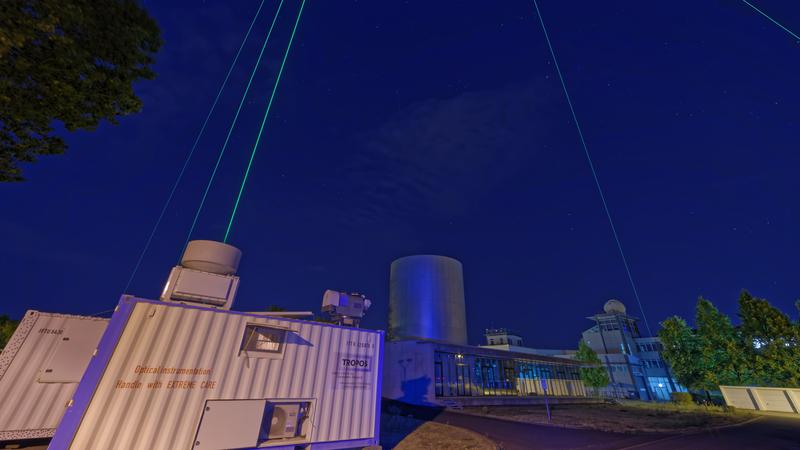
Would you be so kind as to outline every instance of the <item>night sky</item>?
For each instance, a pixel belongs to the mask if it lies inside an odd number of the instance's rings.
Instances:
[[[271,305],[318,312],[325,288],[363,292],[374,301],[364,326],[386,327],[389,264],[394,258],[417,253],[445,254],[464,262],[469,341],[480,343],[483,328],[505,326],[520,330],[530,347],[575,347],[591,316],[610,298],[619,298],[638,316],[634,298],[531,1],[308,1],[229,242],[244,250],[237,310],[259,310]],[[799,175],[800,43],[740,1],[608,2],[541,0],[540,4],[647,315],[652,327],[673,313],[691,318],[697,295],[708,297],[725,312],[734,315],[739,291],[744,287],[796,317],[793,301],[800,296],[798,258],[800,240]],[[84,315],[113,309],[258,5],[258,0],[145,2],[162,29],[165,45],[157,56],[158,79],[137,84],[145,109],[115,125],[67,135],[69,153],[24,166],[27,182],[0,185],[0,276],[3,288],[0,312],[19,318],[27,308]],[[268,1],[129,293],[156,299],[178,254],[277,4]],[[287,0],[193,237],[221,240],[300,1]],[[761,0],[756,4],[790,29],[800,29],[800,2]]]

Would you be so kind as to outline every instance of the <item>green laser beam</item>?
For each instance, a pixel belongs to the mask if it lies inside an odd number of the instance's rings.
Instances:
[[[793,37],[800,43],[800,36],[799,36],[764,12],[748,1],[746,0],[742,0],[744,3],[776,25],[789,34]]]
[[[281,0],[272,21],[268,32],[250,76],[244,92],[238,106],[232,122],[227,133],[224,143],[221,149],[199,205],[188,233],[181,253],[185,251],[205,202],[218,169],[222,158],[227,148],[229,141],[250,88],[253,80],[261,61],[282,7],[284,0]]]
[[[613,220],[596,169],[594,165],[570,96],[551,41],[538,5],[537,0],[533,0],[534,5],[552,58],[575,125],[589,166],[595,182],[596,187],[602,202],[604,210],[620,255],[635,298],[642,314],[642,318],[650,336],[652,335],[631,271]]]
[[[294,38],[303,12],[306,0],[302,0],[300,8],[279,70],[260,126],[242,182],[227,226],[223,242],[227,243],[233,222],[238,209],[243,192],[250,173],[254,158],[261,140],[264,129],[275,97]]]
[[[172,187],[167,199],[162,208],[153,228],[148,237],[125,287],[123,293],[127,292],[134,279],[149,248],[156,232],[159,227],[168,208],[191,160],[201,138],[204,134],[205,130],[214,111],[227,84],[231,74],[237,63],[240,55],[248,39],[266,0],[261,0],[258,8],[240,45],[211,106],[187,156],[177,178]]]

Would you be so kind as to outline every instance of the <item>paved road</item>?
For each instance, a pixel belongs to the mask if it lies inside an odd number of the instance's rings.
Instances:
[[[767,449],[771,450],[800,449],[800,419],[764,416],[756,421],[740,426],[690,435],[672,437],[644,445],[633,447],[638,450],[672,450],[717,449]]]
[[[587,430],[577,430],[514,422],[491,418],[480,417],[446,411],[435,418],[436,422],[447,423],[469,429],[487,436],[498,444],[505,450],[573,449],[578,450],[620,450],[625,449],[652,450],[725,449],[800,450],[800,423],[799,419],[766,416],[745,425],[689,435],[629,435]]]

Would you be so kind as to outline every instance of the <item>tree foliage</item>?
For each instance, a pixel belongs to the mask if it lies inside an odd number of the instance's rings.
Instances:
[[[739,297],[739,326],[734,326],[730,318],[721,312],[708,300],[699,297],[696,307],[695,329],[691,329],[680,317],[672,317],[663,322],[659,335],[664,346],[663,355],[680,383],[694,390],[716,390],[719,385],[757,385],[781,387],[795,387],[800,385],[800,323],[793,323],[788,316],[772,306],[765,300],[754,297],[744,290]]]
[[[10,339],[19,323],[19,322],[11,319],[6,315],[2,315],[0,318],[0,349],[4,348],[8,341]]]
[[[66,151],[65,141],[54,134],[54,126],[61,126],[70,131],[95,129],[103,119],[116,124],[118,117],[140,111],[142,103],[133,91],[133,83],[140,79],[152,79],[155,75],[150,67],[161,44],[160,32],[156,23],[135,0],[2,0],[0,4],[0,181],[19,181],[23,179],[19,163],[35,161],[39,155],[56,154]]]
[[[739,298],[739,315],[741,322],[741,333],[743,341],[748,344],[752,358],[752,365],[755,373],[756,383],[769,386],[800,386],[800,335],[797,328],[786,314],[775,308],[765,300],[754,297],[744,290]]]
[[[607,386],[610,381],[608,373],[595,351],[591,349],[585,341],[581,340],[576,355],[576,360],[585,364],[580,369],[580,376],[585,386],[596,388],[601,388]]]
[[[700,364],[701,350],[700,340],[695,333],[681,317],[673,316],[662,322],[659,334],[663,347],[662,355],[669,364],[672,372],[679,383],[691,389],[701,390],[709,385],[705,383],[703,366]]]
[[[709,301],[701,297],[697,300],[695,321],[700,352],[699,364],[706,384],[705,389],[714,390],[720,385],[741,385],[751,382],[751,371],[748,357],[750,353],[740,340],[741,338],[735,329],[729,317],[722,313]]]

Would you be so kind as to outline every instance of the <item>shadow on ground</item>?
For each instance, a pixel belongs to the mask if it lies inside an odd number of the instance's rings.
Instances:
[[[443,408],[439,407],[428,407],[412,405],[394,400],[384,398],[381,405],[380,442],[381,446],[385,449],[390,449],[396,447],[404,438],[412,433],[423,424],[428,421],[432,421],[442,413]]]

